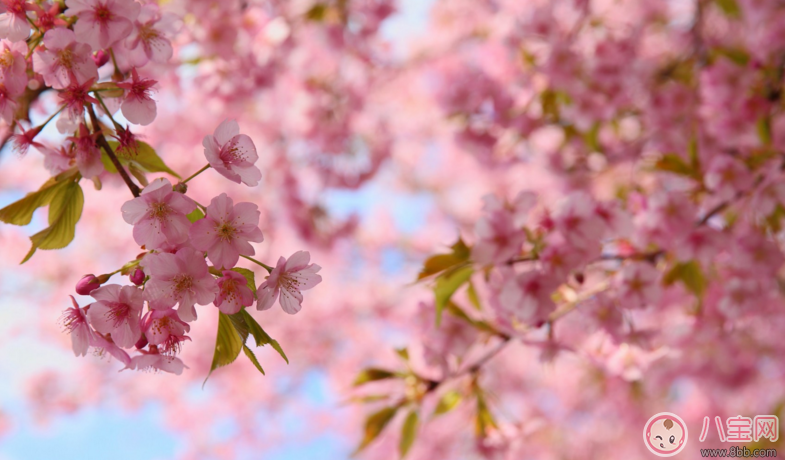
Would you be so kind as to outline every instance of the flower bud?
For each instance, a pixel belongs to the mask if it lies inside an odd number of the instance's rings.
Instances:
[[[181,183],[176,184],[173,188],[174,191],[177,192],[184,194],[187,192],[187,184],[185,183],[179,182]]]
[[[99,68],[108,62],[110,58],[110,55],[102,50],[98,50],[92,57],[97,67],[99,67]]]
[[[129,277],[131,282],[138,286],[144,283],[145,275],[142,270],[137,268]]]
[[[94,290],[99,287],[100,287],[101,283],[99,279],[93,275],[89,274],[84,276],[77,284],[75,289],[78,294],[83,295],[87,295]]]

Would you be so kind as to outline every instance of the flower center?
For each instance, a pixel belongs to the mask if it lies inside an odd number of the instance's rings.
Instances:
[[[220,239],[224,241],[229,241],[235,237],[236,232],[236,228],[228,222],[224,222],[216,228],[216,232],[217,232]]]
[[[109,20],[113,19],[113,14],[106,5],[99,5],[94,11],[95,19],[105,24]]]
[[[153,40],[159,37],[159,33],[150,25],[145,25],[140,27],[139,32],[140,37],[143,42],[148,43]]]
[[[131,309],[130,306],[124,303],[117,302],[113,302],[110,304],[110,308],[106,315],[112,322],[115,328],[119,327],[128,317]]]
[[[174,286],[174,291],[178,294],[184,291],[191,291],[193,287],[193,277],[190,275],[178,275],[173,278]]]
[[[171,210],[167,204],[162,202],[151,203],[150,210],[150,214],[152,218],[159,221],[163,220],[170,214]]]
[[[72,69],[73,65],[73,53],[71,49],[65,48],[57,51],[57,61],[59,65],[68,69]]]
[[[6,69],[10,68],[14,63],[14,57],[10,49],[6,49],[0,56],[0,66]]]

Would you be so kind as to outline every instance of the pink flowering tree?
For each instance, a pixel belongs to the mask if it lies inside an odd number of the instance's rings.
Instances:
[[[783,235],[785,212],[783,83],[785,78],[785,6],[776,0],[697,0],[662,2],[638,0],[435,1],[421,30],[396,30],[399,3],[390,0],[259,2],[72,0],[61,2],[3,0],[0,18],[0,115],[9,152],[0,168],[0,188],[28,193],[0,210],[0,221],[38,229],[33,234],[3,226],[4,271],[47,282],[48,292],[36,292],[28,281],[12,293],[40,310],[35,327],[51,346],[73,349],[73,372],[45,371],[29,376],[29,402],[46,414],[118,399],[132,406],[148,400],[162,401],[175,429],[192,440],[182,458],[235,457],[248,448],[271,449],[284,431],[243,429],[223,441],[204,441],[211,420],[226,416],[244,427],[257,413],[303,412],[308,432],[338,434],[364,458],[640,458],[649,454],[639,436],[647,418],[661,411],[678,413],[691,430],[687,456],[721,444],[713,425],[707,440],[698,440],[704,418],[784,414],[782,385],[785,351],[778,329],[785,324]],[[306,404],[296,393],[317,372],[335,403],[327,409]],[[209,401],[196,408],[184,391],[211,375]],[[344,213],[341,206],[358,196],[371,202]],[[211,374],[243,354],[248,360]],[[267,344],[283,359],[258,351]],[[148,376],[122,369],[161,371]],[[48,219],[33,218],[45,206]]]

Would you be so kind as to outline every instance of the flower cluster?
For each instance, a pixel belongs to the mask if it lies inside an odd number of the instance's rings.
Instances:
[[[177,185],[162,177],[148,182],[146,173],[167,172],[177,177],[152,148],[131,133],[131,124],[145,126],[157,119],[155,68],[167,63],[173,54],[172,40],[178,21],[154,3],[143,4],[133,0],[70,0],[51,3],[4,0],[0,14],[0,116],[14,133],[15,149],[24,154],[32,147],[45,155],[45,165],[54,176],[35,194],[36,200],[18,202],[19,207],[50,205],[50,225],[44,238],[32,238],[33,246],[25,261],[38,249],[62,248],[70,242],[84,202],[80,179],[91,179],[99,190],[102,180],[118,173],[135,197],[121,206],[122,218],[133,227],[133,239],[145,251],[120,270],[97,277],[90,274],[77,283],[76,293],[90,296],[95,300],[82,308],[76,304],[64,313],[62,323],[72,335],[74,352],[83,356],[90,347],[108,352],[130,369],[155,369],[180,374],[185,366],[176,355],[197,315],[196,305],[215,304],[224,315],[236,315],[259,300],[258,309],[268,309],[278,297],[285,312],[293,314],[301,309],[302,291],[320,283],[319,265],[309,264],[309,252],[299,251],[273,268],[252,258],[256,254],[252,244],[265,240],[259,225],[260,211],[255,203],[236,203],[224,192],[204,207],[186,195],[188,181],[210,167],[234,182],[256,187],[261,178],[256,147],[248,135],[240,134],[238,122],[227,119],[202,141],[208,165]],[[60,108],[39,126],[24,128],[30,106],[45,90],[55,90]],[[53,147],[39,141],[39,133],[57,116],[56,127],[64,137],[62,146]],[[271,274],[256,290],[252,271],[236,267],[241,256],[267,269]],[[25,225],[30,220],[15,213],[14,205],[0,210],[4,222]],[[119,272],[129,277],[130,285],[106,284],[111,276]],[[245,328],[251,317],[238,320]],[[128,123],[117,121],[118,110]],[[132,358],[127,352],[133,348],[139,351]]]
[[[257,302],[258,310],[268,310],[278,297],[284,311],[292,315],[300,311],[303,298],[301,291],[312,288],[321,281],[319,265],[309,264],[310,254],[300,250],[288,258],[281,257],[276,267],[272,268],[254,259],[255,249],[250,243],[262,243],[265,237],[259,227],[260,212],[255,204],[246,202],[235,203],[225,192],[214,198],[206,207],[198,204],[163,177],[150,182],[137,197],[124,203],[121,208],[123,219],[133,226],[133,239],[146,251],[130,264],[132,270],[127,270],[132,286],[105,284],[109,276],[86,275],[77,285],[77,293],[90,296],[96,301],[82,308],[77,305],[65,312],[63,322],[71,333],[75,355],[84,355],[89,347],[105,350],[131,369],[153,369],[180,374],[185,366],[176,355],[188,337],[189,323],[197,319],[196,305],[214,304],[223,314],[233,315]],[[234,170],[242,170],[246,177],[261,178],[261,172],[252,164],[257,159],[255,146],[248,136],[240,134],[236,121],[225,121],[216,130],[214,136],[205,137],[205,155],[208,160],[223,156],[222,168],[217,171],[231,179]],[[257,290],[240,271],[233,271],[242,256],[270,270],[270,274]],[[130,358],[125,349],[136,349],[140,354]],[[243,154],[236,153],[238,144],[243,145]]]

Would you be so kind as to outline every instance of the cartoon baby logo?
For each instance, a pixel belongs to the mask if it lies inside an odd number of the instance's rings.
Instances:
[[[683,450],[687,443],[688,437],[688,433],[686,425],[680,417],[672,413],[663,412],[655,415],[649,419],[644,428],[643,433],[644,442],[649,450],[656,455],[660,457],[669,457],[677,454]]]

